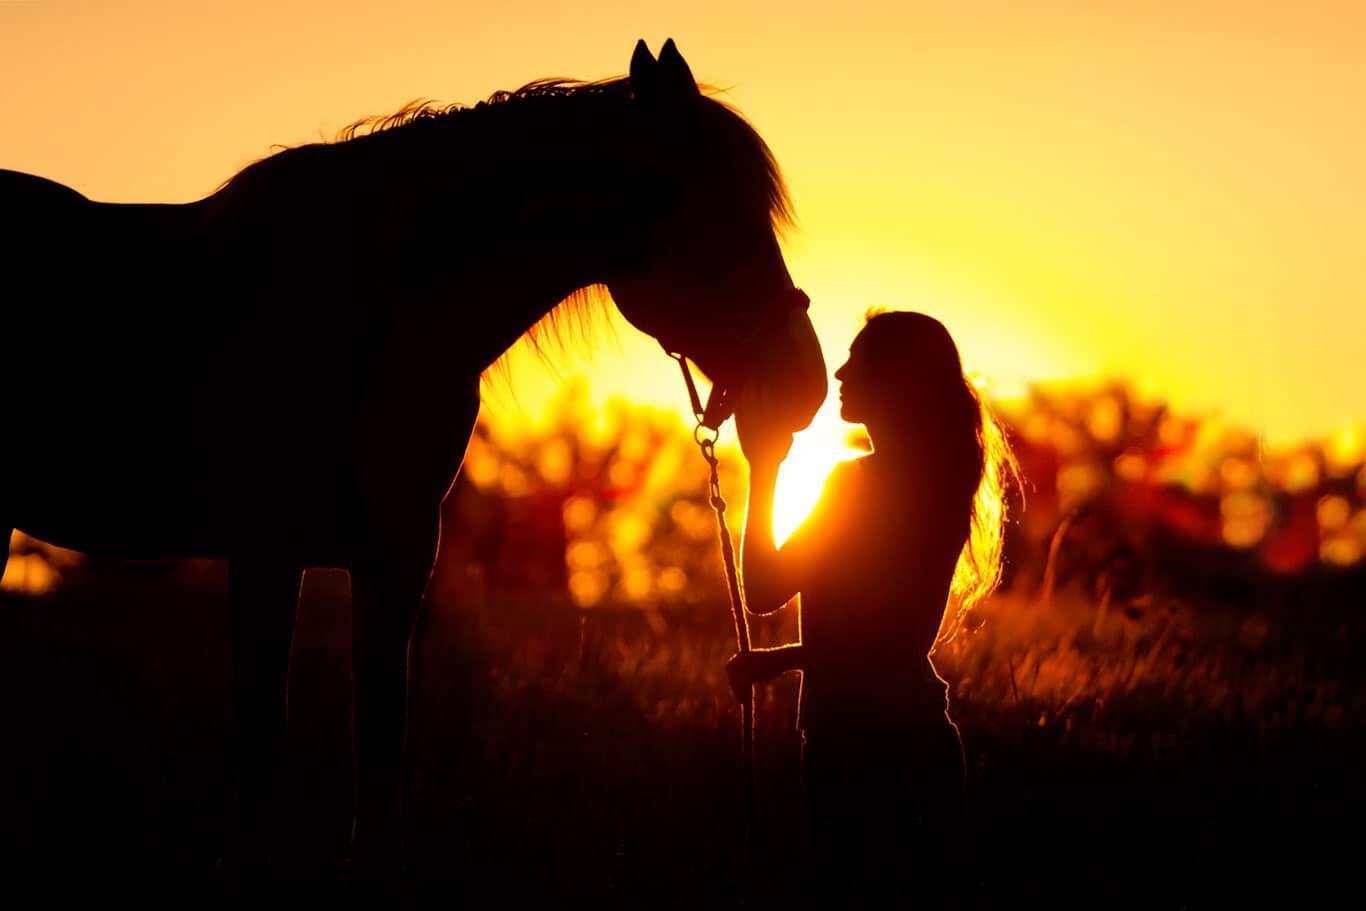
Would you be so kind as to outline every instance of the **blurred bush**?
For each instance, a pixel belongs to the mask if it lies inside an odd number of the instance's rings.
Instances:
[[[995,403],[1020,460],[1025,490],[1016,492],[1007,538],[1005,590],[1047,598],[1066,585],[1129,609],[1170,596],[1192,603],[1251,603],[1311,586],[1315,597],[1359,597],[1366,544],[1366,435],[1359,429],[1285,450],[1267,450],[1255,434],[1211,420],[1180,416],[1119,382],[1036,386],[1022,399]],[[584,610],[627,608],[674,614],[725,599],[714,516],[706,500],[706,468],[679,413],[615,400],[604,409],[591,408],[582,383],[567,384],[546,425],[477,427],[446,510],[440,575],[495,603],[553,602]],[[16,534],[3,586],[9,590],[42,595],[79,571],[79,558]],[[733,534],[743,527],[745,467],[735,450],[721,447],[721,474]]]
[[[1093,596],[1132,603],[1159,595],[1238,602],[1264,582],[1359,577],[1366,540],[1366,439],[1350,433],[1284,451],[1266,451],[1255,435],[1217,422],[1177,416],[1162,404],[1143,400],[1123,383],[1036,388],[1024,399],[996,404],[1019,457],[1026,489],[1017,491],[1007,543],[1007,589],[1048,594],[1073,582]],[[723,594],[715,520],[705,498],[706,469],[681,418],[675,412],[614,402],[601,414],[589,409],[582,387],[570,386],[549,425],[532,431],[479,424],[446,517],[454,539],[445,557],[475,565],[491,597],[556,594],[577,608],[628,607],[671,610]],[[742,528],[744,465],[723,447],[723,485],[731,504],[727,516],[734,533]]]

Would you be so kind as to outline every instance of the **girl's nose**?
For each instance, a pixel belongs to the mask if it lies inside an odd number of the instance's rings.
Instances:
[[[847,361],[837,369],[834,374],[834,378],[838,380],[843,380],[845,371],[848,365]]]

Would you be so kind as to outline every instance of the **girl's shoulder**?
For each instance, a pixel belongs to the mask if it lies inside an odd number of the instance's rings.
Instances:
[[[821,496],[822,510],[831,520],[841,523],[851,522],[860,525],[875,519],[889,499],[895,499],[895,491],[886,489],[873,456],[868,455],[842,461],[831,470]]]
[[[864,455],[838,462],[830,472],[827,481],[827,488],[832,490],[857,486],[866,481],[868,466],[872,463],[873,455]]]
[[[863,456],[838,462],[828,475],[820,498],[831,506],[841,505],[852,506],[859,501],[868,485],[868,463],[872,456]]]
[[[847,531],[850,523],[857,524],[858,518],[864,510],[863,497],[865,468],[859,465],[865,458],[857,458],[837,463],[826,476],[820,493],[811,511],[788,540],[783,548],[799,551],[814,547],[813,553],[827,549],[832,542]]]

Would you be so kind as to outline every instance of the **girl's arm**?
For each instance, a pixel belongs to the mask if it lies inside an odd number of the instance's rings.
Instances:
[[[823,546],[822,535],[817,530],[831,481],[816,510],[787,540],[782,548],[776,547],[772,524],[774,497],[779,468],[792,446],[793,434],[776,424],[761,400],[753,400],[751,391],[745,390],[735,414],[740,444],[750,467],[748,502],[741,554],[741,576],[748,610],[762,615],[778,610],[800,591]]]
[[[790,571],[775,544],[772,522],[775,489],[780,461],[767,454],[758,454],[751,460],[749,492],[741,554],[742,576],[747,607],[752,612],[759,614],[771,613],[786,604],[799,589],[794,573]]]

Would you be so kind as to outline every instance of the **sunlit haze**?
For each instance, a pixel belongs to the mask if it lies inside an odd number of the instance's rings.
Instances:
[[[700,80],[722,85],[770,143],[790,183],[799,221],[785,246],[793,276],[812,298],[812,314],[833,371],[870,306],[924,310],[946,322],[968,364],[1001,393],[1035,380],[1117,374],[1184,407],[1247,425],[1278,442],[1323,435],[1366,418],[1360,378],[1366,347],[1366,275],[1359,250],[1366,228],[1366,107],[1361,104],[1366,17],[1358,4],[1257,3],[887,4],[858,10],[827,3],[742,4],[701,2],[645,13],[635,4],[419,4],[398,2],[359,9],[321,2],[127,3],[0,2],[0,167],[42,174],[104,201],[184,201],[201,197],[273,146],[326,138],[362,115],[387,113],[416,97],[469,102],[542,76],[602,77],[623,72],[634,40],[674,37]],[[602,321],[592,358],[591,395],[684,405],[676,368],[655,345],[613,316]],[[494,421],[537,415],[564,379],[588,371],[589,354],[573,349],[546,366],[526,350],[514,354],[511,373],[488,390],[485,406]],[[783,484],[813,497],[830,463],[846,455],[843,427],[828,408],[795,451]],[[779,534],[802,512],[792,492],[780,496]]]

